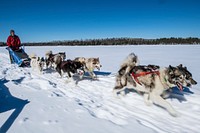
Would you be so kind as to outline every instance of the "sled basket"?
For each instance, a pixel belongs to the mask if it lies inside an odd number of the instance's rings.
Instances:
[[[24,49],[20,49],[19,51],[14,51],[9,47],[5,48],[8,50],[10,55],[11,61],[11,63],[15,63],[16,64],[20,67],[29,67],[30,65],[30,59],[26,53],[25,53]]]

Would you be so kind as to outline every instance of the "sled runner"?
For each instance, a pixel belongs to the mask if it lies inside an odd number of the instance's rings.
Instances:
[[[17,51],[13,51],[10,47],[5,48],[9,51],[11,63],[15,63],[16,64],[20,67],[26,67],[30,66],[30,59],[26,53],[25,52],[23,48]]]

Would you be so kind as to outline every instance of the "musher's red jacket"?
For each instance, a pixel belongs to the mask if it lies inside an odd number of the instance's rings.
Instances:
[[[15,50],[19,50],[20,45],[21,47],[21,42],[18,36],[16,35],[12,36],[10,35],[7,39],[7,44],[11,49],[15,51]]]

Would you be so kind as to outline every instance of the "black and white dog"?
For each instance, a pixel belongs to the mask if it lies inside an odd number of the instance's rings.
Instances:
[[[181,90],[183,90],[183,87],[191,87],[191,85],[195,85],[198,83],[192,78],[192,74],[188,71],[186,67],[184,67],[181,65],[175,67],[171,66],[163,68],[158,67],[160,66],[152,65],[135,65],[135,66],[132,64],[137,64],[137,58],[134,54],[130,54],[126,59],[124,62],[127,65],[122,65],[116,77],[116,84],[113,90],[114,94],[116,95],[123,92],[124,93],[125,88],[133,89],[142,94],[143,94],[144,100],[147,105],[152,105],[150,104],[154,103],[164,108],[173,116],[177,116],[177,113],[171,105],[164,98],[166,94],[166,91],[172,88],[173,87],[177,87]],[[129,64],[130,61],[130,66]]]
[[[84,65],[81,63],[77,61],[69,60],[65,60],[67,61],[62,61],[61,63],[57,65],[56,70],[61,76],[62,77],[64,73],[65,73],[69,74],[67,75],[70,79],[72,76],[71,74],[75,74],[75,73],[79,74],[80,77],[83,76],[84,72]]]

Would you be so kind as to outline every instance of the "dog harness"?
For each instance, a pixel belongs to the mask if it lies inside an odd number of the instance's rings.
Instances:
[[[155,74],[159,76],[160,78],[160,72],[158,71],[147,71],[149,72],[144,72],[136,73],[132,72],[131,74],[134,79],[138,84],[143,85],[139,82],[138,77],[143,76],[150,74]]]

